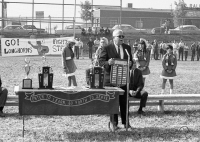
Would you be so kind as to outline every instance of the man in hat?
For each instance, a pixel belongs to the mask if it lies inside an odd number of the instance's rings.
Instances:
[[[8,91],[6,88],[2,87],[2,83],[1,78],[0,76],[0,117],[5,117],[5,114],[3,113],[3,109],[5,105],[7,99]]]
[[[49,50],[48,46],[41,45],[41,41],[36,41],[37,45],[33,45],[29,40],[28,43],[29,44],[35,49],[37,49],[39,55],[43,55],[42,56],[49,52]]]
[[[132,65],[132,60],[131,47],[128,45],[123,43],[125,37],[122,30],[118,29],[113,31],[113,43],[103,47],[99,58],[99,64],[100,66],[104,66],[105,70],[105,78],[104,82],[105,86],[112,86],[110,82],[110,77],[111,67],[114,63],[114,59],[112,58],[119,59],[128,59],[128,57],[127,53],[130,55],[130,68]],[[126,109],[127,101],[126,103],[127,97],[127,85],[126,85],[119,87],[125,91],[123,95],[119,95],[119,99],[120,111],[121,115],[122,123],[126,129]],[[114,131],[118,129],[117,124],[118,126],[118,114],[115,114],[110,116],[109,129],[112,131]],[[130,125],[127,126],[130,128]],[[127,51],[126,53],[126,49]]]

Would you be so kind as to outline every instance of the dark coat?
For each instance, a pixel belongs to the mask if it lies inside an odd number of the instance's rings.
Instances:
[[[104,66],[105,70],[105,86],[110,85],[110,77],[111,65],[108,64],[108,60],[112,58],[116,58],[119,59],[119,56],[116,49],[114,44],[110,44],[106,46],[102,48],[102,49],[99,59],[99,64],[100,66]],[[130,56],[131,65],[133,63],[132,60],[131,48],[130,46],[126,44],[122,44],[123,51],[124,55],[124,59],[128,59],[128,56],[125,50],[126,48],[128,52]],[[132,65],[131,66],[132,68]]]
[[[117,52],[114,44],[110,44],[108,45],[103,48],[102,49],[99,59],[99,62],[100,66],[104,66],[107,72],[110,72],[111,68],[112,67],[108,64],[108,60],[112,58],[118,58],[119,60],[119,56]],[[128,59],[128,56],[125,50],[126,48],[130,56],[130,61],[132,61],[131,47],[130,46],[126,44],[122,44],[124,55],[124,59]]]
[[[135,70],[131,71],[130,78],[130,84],[129,89],[132,90],[137,91],[141,91],[143,89],[144,85],[143,78],[141,70],[140,70],[136,68]]]

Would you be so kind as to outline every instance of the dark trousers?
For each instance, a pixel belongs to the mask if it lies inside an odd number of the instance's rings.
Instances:
[[[180,59],[180,55],[183,62],[183,49],[184,48],[180,47],[179,52],[179,61]]]
[[[197,51],[197,61],[199,61],[200,55],[200,51]]]
[[[125,91],[123,95],[119,95],[119,102],[120,112],[121,116],[122,124],[126,124],[126,106],[127,92],[127,87],[125,86],[121,87],[119,87]],[[111,122],[115,125],[117,126],[118,124],[118,114],[113,114],[115,115],[110,115],[110,122]]]
[[[126,91],[127,89],[126,88],[128,87],[124,86],[120,88],[123,89],[125,91],[124,94],[125,95],[119,95],[119,99],[120,111],[122,124],[126,124],[126,105],[127,93],[126,95],[127,91]],[[141,91],[141,92],[137,94],[138,95],[134,97],[140,99],[141,99],[140,102],[140,107],[144,107],[146,106],[147,96],[148,98],[148,93],[145,91]],[[117,126],[118,124],[118,115],[116,114],[112,115],[110,115],[110,122],[111,122],[115,125]]]
[[[91,60],[92,56],[92,47],[89,47],[89,57]]]
[[[188,53],[188,51],[184,51],[185,53],[185,61],[187,61]]]
[[[141,91],[135,96],[133,97],[136,98],[140,99],[140,107],[146,107],[147,97],[148,99],[148,93],[145,91]]]
[[[7,99],[8,91],[6,88],[0,87],[0,111],[2,111],[5,105]]]
[[[158,51],[159,50],[155,49],[154,54],[154,59],[157,60],[158,60]]]
[[[79,47],[77,46],[75,46],[75,53],[76,59],[79,59]]]
[[[192,61],[194,61],[195,54],[195,50],[192,50],[191,62]]]

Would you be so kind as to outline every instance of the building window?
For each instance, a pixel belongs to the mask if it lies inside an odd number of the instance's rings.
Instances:
[[[118,24],[118,20],[110,20],[110,27],[112,27]]]
[[[139,20],[141,21],[136,21],[136,28],[143,28],[143,21]]]

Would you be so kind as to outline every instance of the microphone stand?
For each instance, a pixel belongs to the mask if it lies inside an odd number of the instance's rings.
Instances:
[[[129,85],[130,79],[129,75],[130,71],[129,67],[130,61],[130,56],[126,48],[125,50],[128,56],[127,70],[127,94],[124,95],[128,95],[125,97],[127,97],[126,102],[126,132],[128,129],[128,125],[129,117],[128,119],[129,108],[128,110],[129,106]]]

